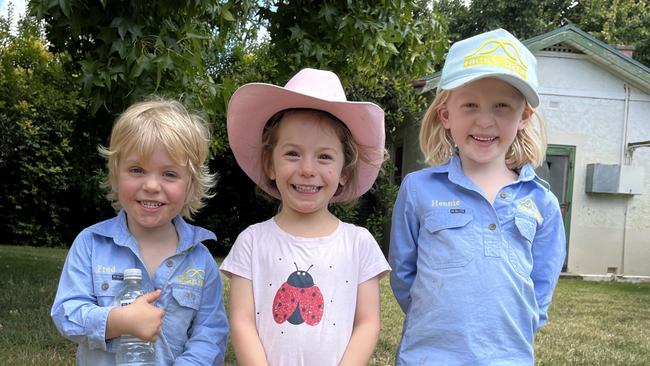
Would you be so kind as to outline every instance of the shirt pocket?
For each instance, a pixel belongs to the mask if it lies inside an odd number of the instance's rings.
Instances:
[[[517,213],[514,218],[515,233],[512,240],[509,241],[509,258],[514,268],[523,275],[529,276],[532,270],[533,265],[532,248],[537,229],[537,222],[534,218],[524,214]]]
[[[115,305],[115,299],[123,287],[123,281],[113,279],[113,274],[100,273],[102,274],[93,273],[93,292],[97,300],[97,304],[102,307],[109,307]]]
[[[427,237],[424,244],[428,249],[426,255],[430,257],[427,261],[434,269],[454,268],[466,266],[472,259],[474,255],[474,251],[472,243],[478,242],[478,238],[473,235],[470,224],[473,220],[473,215],[469,209],[453,209],[448,208],[432,210],[426,217],[424,225]]]
[[[163,326],[165,330],[165,337],[172,351],[174,357],[178,357],[183,352],[185,344],[189,337],[189,332],[196,314],[200,308],[202,292],[200,288],[192,286],[177,284],[171,286],[171,297],[167,306]]]

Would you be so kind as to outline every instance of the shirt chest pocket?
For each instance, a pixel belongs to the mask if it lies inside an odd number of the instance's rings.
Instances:
[[[537,231],[537,223],[535,219],[526,215],[520,214],[516,214],[514,219],[515,233],[513,240],[509,240],[509,258],[515,269],[520,273],[528,277],[533,269],[532,245]]]
[[[93,291],[99,306],[105,307],[114,305],[115,299],[123,287],[123,281],[118,280],[114,280],[112,274],[95,274],[93,276]]]
[[[427,250],[420,250],[418,255],[424,257],[428,265],[435,269],[463,267],[471,261],[474,255],[474,243],[478,242],[478,238],[475,232],[471,229],[471,225],[473,218],[471,211],[467,209],[454,209],[447,208],[432,210],[425,218],[424,229],[425,242],[419,244]]]
[[[193,286],[174,284],[171,289],[171,297],[167,306],[163,326],[166,338],[173,353],[174,357],[178,357],[182,352],[185,344],[188,340],[190,328],[198,310],[200,309],[202,293],[201,289]]]
[[[532,243],[536,234],[537,224],[534,218],[524,215],[517,214],[515,217],[515,225],[520,235],[524,237],[529,243]]]
[[[194,310],[198,310],[200,306],[201,300],[201,292],[197,289],[193,287],[180,285],[177,285],[172,288],[172,296],[178,306],[184,308]]]

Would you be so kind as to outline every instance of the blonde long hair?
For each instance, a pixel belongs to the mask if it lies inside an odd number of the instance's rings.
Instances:
[[[419,135],[420,148],[428,165],[441,165],[447,163],[453,154],[455,144],[449,130],[445,129],[438,116],[438,110],[447,100],[451,92],[447,90],[440,90],[427,110],[423,118]],[[523,129],[518,131],[514,141],[507,151],[505,161],[508,169],[519,169],[528,162],[535,168],[541,165],[545,158],[547,140],[545,124],[540,114],[531,107],[533,113]]]
[[[116,121],[113,127],[108,147],[98,146],[99,153],[107,159],[108,174],[103,184],[109,191],[107,197],[117,211],[121,208],[117,193],[117,182],[120,161],[133,151],[146,161],[151,155],[156,146],[162,144],[175,163],[188,169],[190,176],[186,201],[180,214],[188,219],[205,205],[205,201],[214,195],[209,192],[214,183],[216,176],[209,173],[207,162],[209,154],[210,130],[205,121],[197,115],[190,113],[179,101],[157,98],[134,104],[122,113]]]

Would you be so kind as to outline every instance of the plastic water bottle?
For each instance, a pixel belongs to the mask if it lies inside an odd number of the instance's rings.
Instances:
[[[123,366],[156,366],[155,350],[154,346],[151,342],[147,342],[135,337],[128,335],[121,335],[118,348],[116,355],[116,364]],[[137,298],[145,293],[142,286],[142,274],[140,269],[126,269],[124,272],[124,287],[116,298],[118,306],[125,306],[130,304]]]

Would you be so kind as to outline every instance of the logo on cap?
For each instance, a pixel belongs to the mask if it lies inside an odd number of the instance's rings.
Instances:
[[[518,51],[517,47],[510,42],[496,39],[487,40],[476,50],[464,57],[464,62],[463,66],[466,68],[484,65],[490,65],[507,69],[519,75],[525,80],[528,68]],[[503,54],[496,53],[502,48]]]

